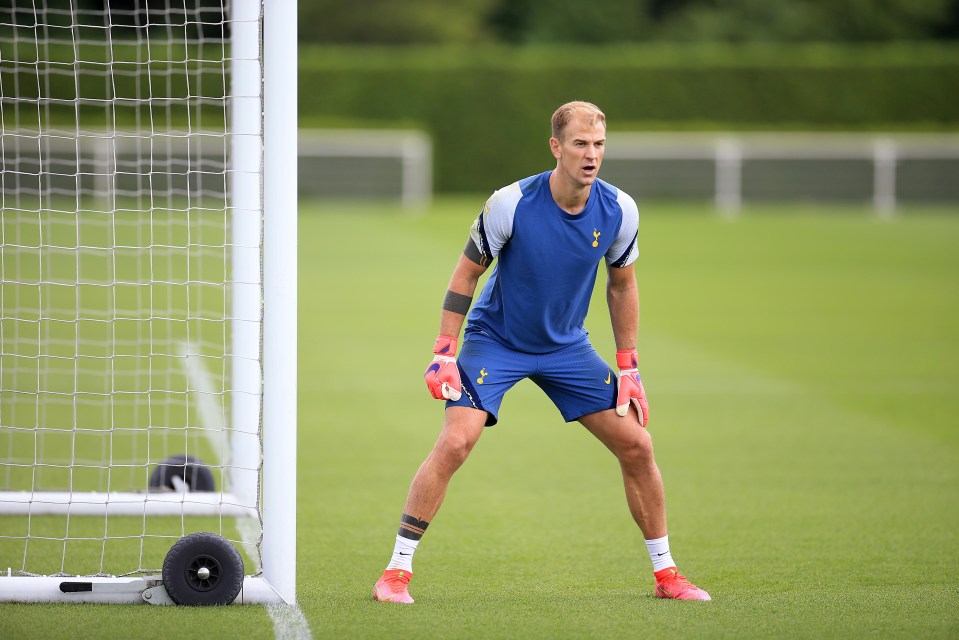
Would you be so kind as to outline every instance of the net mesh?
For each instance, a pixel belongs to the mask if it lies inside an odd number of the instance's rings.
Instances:
[[[256,174],[235,177],[230,167],[230,113],[231,25],[226,5],[206,2],[81,3],[50,0],[0,9],[0,191],[0,508],[17,504],[20,512],[0,515],[0,558],[18,574],[120,575],[157,571],[169,546],[180,536],[199,530],[219,532],[255,556],[257,543],[237,534],[235,521],[223,517],[224,506],[237,506],[230,492],[235,470],[258,473],[257,462],[233,460],[229,418],[234,394],[230,381],[234,361],[231,342],[231,227],[237,215],[260,215],[259,210],[233,206],[230,188],[235,179],[256,180]],[[171,496],[169,515],[153,515],[152,503]],[[102,514],[81,516],[83,505],[105,503]],[[61,514],[46,515],[50,504],[67,505]]]

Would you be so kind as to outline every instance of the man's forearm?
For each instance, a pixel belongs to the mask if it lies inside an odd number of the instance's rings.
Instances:
[[[607,290],[607,298],[614,339],[617,350],[627,350],[636,349],[639,318],[639,309],[638,290],[634,282],[621,286],[608,285]]]
[[[480,275],[484,272],[485,268],[480,266],[469,260],[462,255],[453,273],[443,303],[440,325],[440,334],[455,338],[459,335],[471,304]]]
[[[454,338],[458,338],[460,332],[465,320],[465,316],[460,314],[455,313],[444,310],[441,315],[440,330],[440,335],[448,336]]]

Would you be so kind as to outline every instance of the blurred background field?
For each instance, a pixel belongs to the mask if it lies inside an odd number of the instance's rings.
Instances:
[[[483,197],[444,199],[426,214],[412,217],[374,207],[306,205],[301,209],[300,422],[303,485],[325,487],[315,495],[300,494],[300,603],[320,635],[375,637],[400,630],[444,637],[617,637],[648,628],[695,637],[952,637],[957,631],[959,448],[954,416],[959,408],[959,327],[950,320],[959,309],[959,221],[951,210],[913,210],[890,222],[877,221],[866,208],[755,208],[729,223],[703,207],[652,203],[642,208],[637,274],[641,293],[640,351],[658,457],[666,481],[674,552],[682,569],[714,595],[707,607],[671,606],[655,601],[642,539],[629,518],[615,461],[577,425],[567,425],[533,384],[521,384],[504,403],[500,424],[484,434],[416,555],[412,610],[384,610],[368,600],[369,585],[387,561],[409,480],[438,433],[442,411],[419,380],[448,274]],[[586,327],[606,358],[614,351],[600,285]],[[384,251],[376,260],[364,259],[350,238]],[[344,533],[316,542],[325,521]],[[368,362],[377,374],[358,372]]]

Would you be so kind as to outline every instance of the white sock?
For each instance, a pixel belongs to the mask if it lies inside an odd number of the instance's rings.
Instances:
[[[653,566],[653,571],[656,572],[667,568],[676,566],[672,558],[669,546],[668,535],[660,538],[645,541]]]
[[[413,556],[420,541],[418,540],[413,540],[397,535],[393,554],[390,562],[386,568],[387,570],[394,569],[402,569],[413,573],[412,564]]]

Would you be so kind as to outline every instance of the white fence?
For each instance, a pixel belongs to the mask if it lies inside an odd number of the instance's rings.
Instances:
[[[882,216],[891,213],[899,203],[930,202],[959,204],[959,135],[922,134],[686,133],[617,133],[610,135],[602,176],[640,199],[711,199],[720,211],[735,212],[746,202],[801,201],[870,203]]]
[[[920,203],[959,204],[959,134],[647,133],[614,132],[610,135],[602,176],[641,200],[672,199],[712,201],[722,212],[734,212],[748,203],[801,201],[851,203],[874,207],[880,215],[889,215],[898,205]],[[115,209],[116,202],[102,202],[104,193],[119,198],[149,198],[154,205],[203,193],[205,207],[225,208],[228,189],[225,138],[197,132],[146,137],[102,132],[5,133],[2,154],[2,194],[8,207],[38,208],[39,199],[76,198],[79,209]],[[421,131],[377,130],[301,130],[299,134],[299,195],[307,197],[399,199],[408,208],[427,206],[432,194],[432,141]]]
[[[4,143],[0,149],[0,188],[7,207],[39,209],[42,201],[75,200],[78,209],[113,210],[118,199],[134,198],[151,207],[189,199],[202,192],[206,205],[225,208],[230,186],[226,159],[229,148],[229,136],[201,131],[168,132],[158,135],[118,131],[20,131],[4,131]],[[404,130],[300,130],[298,138],[299,195],[310,197],[399,199],[407,208],[428,205],[432,194],[432,144],[424,132]]]

